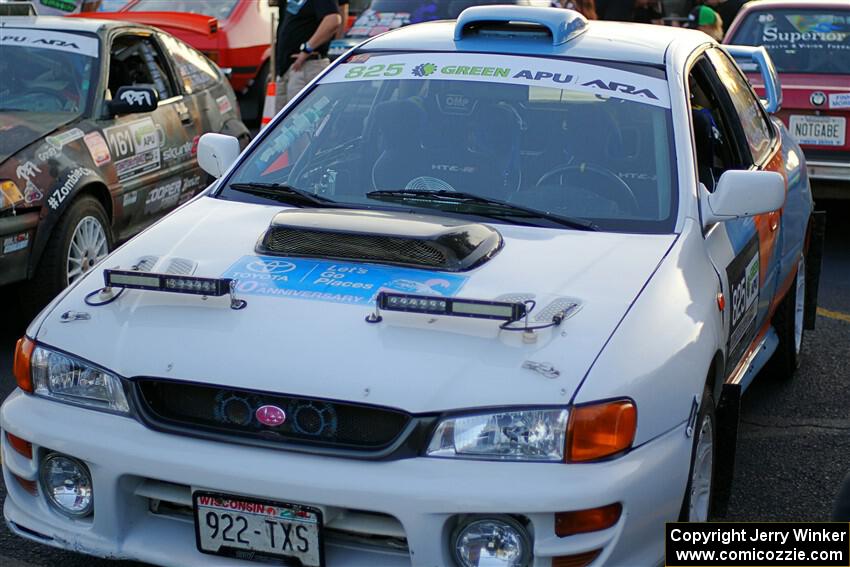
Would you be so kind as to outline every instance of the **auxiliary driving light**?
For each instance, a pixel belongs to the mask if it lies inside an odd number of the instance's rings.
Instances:
[[[377,297],[377,306],[379,310],[408,312],[428,314],[477,318],[499,320],[509,322],[518,320],[525,316],[527,310],[525,304],[518,302],[499,302],[420,295],[380,292]]]
[[[51,453],[42,461],[39,475],[41,486],[50,504],[57,510],[66,515],[77,518],[87,516],[92,512],[93,504],[93,492],[91,476],[86,466],[81,462],[73,458],[56,453]]]
[[[118,298],[124,289],[131,289],[177,293],[216,297],[230,295],[230,309],[240,310],[246,306],[246,301],[235,297],[236,280],[226,278],[211,278],[135,271],[129,270],[106,269],[103,271],[105,288],[88,293],[85,299],[88,305],[95,306],[105,305]],[[122,289],[118,294],[112,293],[113,288]]]
[[[531,563],[531,542],[526,530],[520,523],[510,516],[495,516],[493,517],[477,517],[463,524],[456,530],[452,540],[453,555],[457,564],[462,567],[489,567],[493,566],[516,567],[525,567]]]
[[[215,278],[207,278],[191,276],[180,276],[167,274],[143,273],[132,271],[105,269],[104,274],[104,282],[107,287],[122,288],[182,293],[211,296],[222,296],[230,293],[231,279]]]

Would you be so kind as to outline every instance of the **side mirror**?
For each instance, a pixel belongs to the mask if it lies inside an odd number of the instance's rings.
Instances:
[[[152,87],[138,85],[140,86],[123,86],[119,88],[113,99],[109,103],[109,110],[114,115],[119,115],[136,113],[153,112],[158,106],[158,96],[156,91]]]
[[[237,159],[241,151],[238,139],[234,137],[215,133],[207,133],[200,137],[197,152],[197,158],[199,166],[206,172],[216,178],[220,178],[230,167]]]
[[[709,193],[704,186],[700,185],[702,208],[703,226],[707,227],[718,222],[753,216],[778,210],[784,205],[786,191],[784,178],[778,172],[729,170],[722,174],[713,193]]]

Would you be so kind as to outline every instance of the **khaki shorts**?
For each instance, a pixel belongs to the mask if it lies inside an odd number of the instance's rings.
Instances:
[[[295,71],[291,66],[282,77],[278,77],[276,91],[276,111],[279,111],[287,102],[293,98],[311,81],[323,70],[330,64],[329,59],[326,58],[322,59],[308,59],[304,64],[299,71]]]

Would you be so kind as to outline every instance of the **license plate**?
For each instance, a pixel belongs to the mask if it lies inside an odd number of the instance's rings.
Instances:
[[[803,115],[790,115],[790,131],[792,135],[800,144],[828,146],[843,146],[845,143],[846,117]]]
[[[301,505],[252,499],[222,494],[196,491],[193,495],[197,549],[201,552],[249,560],[263,558],[297,558],[304,567],[320,567],[324,565],[322,538],[322,512],[318,509]]]

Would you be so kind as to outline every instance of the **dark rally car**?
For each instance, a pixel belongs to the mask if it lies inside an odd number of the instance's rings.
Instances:
[[[120,22],[43,17],[4,17],[0,22],[0,285],[27,279],[26,295],[42,302],[83,275],[109,251],[200,191],[206,181],[195,159],[198,137],[208,131],[237,136],[245,146],[250,135],[241,120],[234,93],[220,69],[197,51],[172,36],[148,26]]]

